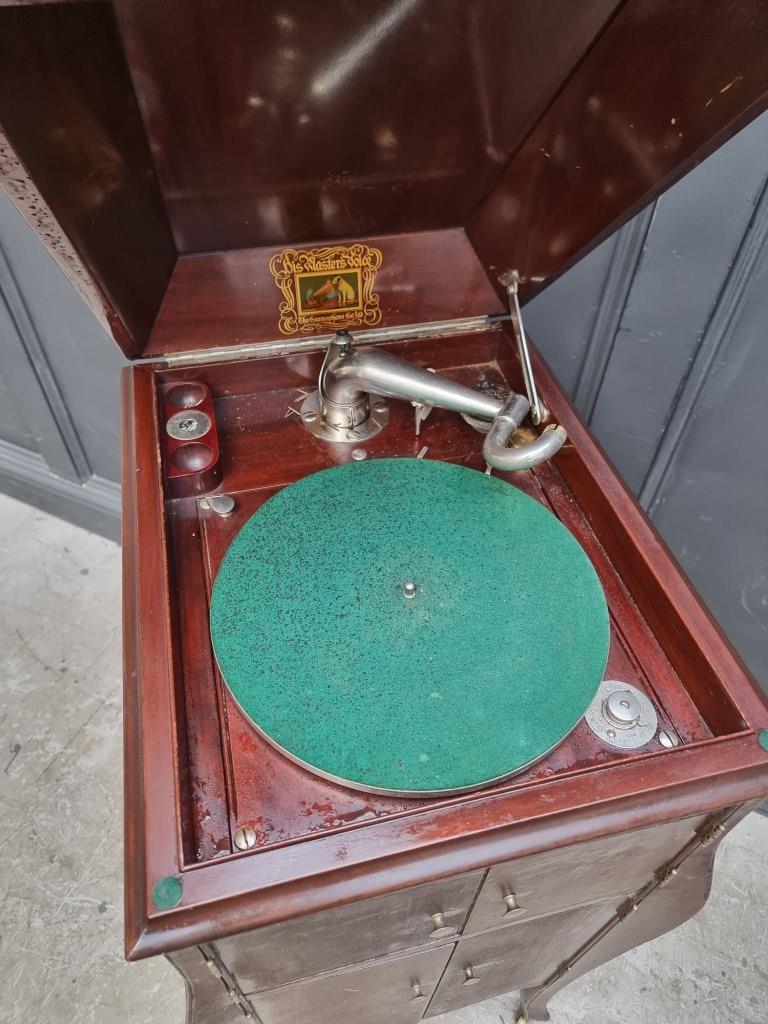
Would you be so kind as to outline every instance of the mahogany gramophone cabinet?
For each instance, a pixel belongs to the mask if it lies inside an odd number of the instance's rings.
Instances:
[[[132,363],[123,373],[126,947],[129,960],[165,953],[188,982],[188,1019],[196,1024],[254,1019],[268,1024],[413,1022],[508,991],[521,990],[521,1019],[547,1020],[546,1000],[570,978],[682,923],[706,902],[717,843],[768,791],[768,708],[750,676],[534,350],[527,348],[518,307],[767,106],[768,7],[760,0],[667,3],[663,0],[368,0],[221,0],[9,3],[0,9],[0,118],[5,134],[1,171],[7,192]],[[512,503],[571,548],[603,609],[607,660],[595,698],[549,748],[522,755],[568,704],[575,668],[523,690],[519,711],[485,723],[510,766],[482,786],[462,782],[463,754],[492,747],[473,716],[486,712],[479,674],[466,677],[465,729],[453,730],[445,787],[379,785],[321,765],[350,740],[350,714],[365,687],[352,688],[310,713],[300,703],[337,650],[341,617],[328,610],[328,643],[311,631],[331,570],[314,571],[313,544],[343,569],[350,543],[387,524],[370,483],[395,473]],[[240,610],[279,660],[291,646],[308,686],[272,685],[249,704],[235,683],[223,632],[241,627]],[[532,596],[508,620],[512,632],[536,631],[541,593],[560,598],[558,620],[579,637],[587,607],[538,549],[516,546]],[[303,596],[293,641],[269,600],[248,582],[261,563],[242,549],[269,511],[276,591],[287,572]],[[288,693],[290,725],[327,738],[312,761],[271,735],[261,716]],[[439,641],[457,659],[478,656],[486,670],[507,641],[503,627],[457,645],[453,626]],[[420,486],[399,496],[423,506],[390,525],[400,540],[428,523],[436,545],[447,543]],[[376,617],[369,615],[367,653],[375,649],[382,692],[397,698],[396,651],[383,649]],[[429,604],[429,585],[415,576],[387,597],[412,624]],[[483,569],[469,515],[443,572]],[[399,770],[406,760],[395,743],[374,745],[360,772]],[[324,518],[306,494],[329,482],[347,489]],[[454,622],[499,614],[480,579],[480,591]],[[360,728],[385,730],[398,713],[394,702],[382,721],[369,709]],[[489,587],[507,585],[500,570],[488,574]]]

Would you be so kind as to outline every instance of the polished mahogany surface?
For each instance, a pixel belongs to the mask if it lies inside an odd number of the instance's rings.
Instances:
[[[182,257],[176,266],[145,353],[150,356],[195,349],[267,341],[278,339],[279,304],[283,297],[270,274],[267,264],[279,248],[259,248]],[[381,321],[377,326],[384,327],[505,312],[505,304],[496,294],[462,229],[369,238],[366,243],[380,250],[384,261],[376,276],[374,290],[380,299]]]
[[[663,723],[684,741],[674,750],[652,747],[629,756],[603,748],[581,727],[533,769],[489,790],[441,801],[391,801],[335,786],[303,771],[266,746],[230,702],[213,664],[207,620],[211,581],[237,525],[277,488],[334,462],[334,450],[304,431],[292,409],[316,379],[322,354],[316,352],[170,369],[157,364],[126,370],[124,482],[126,805],[126,942],[129,957],[145,956],[497,863],[511,858],[761,798],[768,784],[768,756],[757,736],[768,724],[768,710],[745,669],[706,613],[641,512],[623,487],[539,359],[534,357],[544,399],[571,438],[553,463],[513,481],[552,509],[587,549],[605,587],[612,621],[611,673],[634,682],[655,699]],[[169,499],[161,472],[159,391],[168,384],[201,379],[212,389],[222,448],[224,491],[234,494],[238,506],[231,521],[215,519],[193,499]],[[503,327],[477,335],[390,344],[391,349],[468,382],[504,378],[521,387],[513,346]],[[388,429],[367,444],[371,455],[414,454],[426,443],[431,456],[481,468],[480,437],[455,415],[434,412],[416,442],[409,405],[395,402]],[[182,879],[182,901],[169,912],[154,906],[151,894],[155,881],[170,874]],[[258,844],[245,854],[233,850],[233,832],[239,824],[254,824]]]
[[[506,269],[520,270],[526,295],[551,279],[765,107],[768,96],[768,65],[763,56],[768,10],[761,0],[711,0],[703,4],[642,0],[548,0],[535,4],[519,0],[371,0],[367,3],[227,0],[98,0],[56,4],[0,5],[0,117],[8,140],[0,145],[0,173],[11,196],[129,357],[143,355],[177,258],[182,258],[168,299],[172,307],[193,277],[184,256],[202,251],[253,252],[275,245],[465,228],[492,282]],[[160,322],[150,352],[180,345]],[[223,270],[212,265],[211,282]]]
[[[9,5],[0,1],[0,116],[10,142],[1,167],[10,192],[51,251],[79,262],[87,296],[131,357],[141,355],[160,311],[150,351],[155,353],[276,338],[275,289],[259,268],[259,250],[271,244],[392,233],[380,278],[384,323],[403,323],[492,311],[493,284],[501,271],[515,266],[535,285],[552,276],[761,109],[766,95],[765,7],[754,0],[669,5],[661,0],[439,3],[428,0],[327,4],[128,0],[105,2]],[[159,394],[162,384],[200,377],[211,386],[221,423],[224,489],[236,493],[241,518],[278,487],[329,463],[329,450],[305,434],[288,408],[318,372],[318,353],[170,371],[153,364],[124,373],[124,518],[126,794],[126,931],[129,956],[145,956],[565,845],[761,798],[768,783],[768,754],[757,740],[768,714],[746,671],[540,361],[535,362],[544,398],[570,435],[555,464],[517,481],[560,516],[589,552],[606,587],[612,618],[611,670],[654,695],[664,723],[685,741],[676,749],[614,755],[577,730],[551,757],[504,787],[440,803],[388,804],[321,783],[259,744],[229,703],[212,664],[206,608],[212,576],[236,523],[209,519],[194,498],[170,500],[161,471]],[[520,382],[511,347],[502,331],[396,349],[471,381],[480,372]],[[478,466],[479,437],[455,417],[434,412],[424,435],[432,456]],[[371,452],[414,454],[410,412],[403,404]],[[183,898],[169,911],[153,904],[151,887],[165,875],[182,879]],[[246,819],[259,824],[255,851],[233,853],[233,828]],[[161,309],[177,256],[211,246],[225,251],[181,258]]]
[[[534,4],[521,0],[389,0],[258,3],[230,0],[213,4],[202,0],[115,0],[116,11],[179,252],[251,247],[326,238],[424,230],[464,224],[615,8],[618,0],[549,0]]]
[[[213,391],[224,473],[220,490],[234,496],[238,505],[232,516],[222,519],[192,499],[169,501],[166,508],[174,557],[178,618],[180,720],[184,720],[188,749],[186,764],[189,807],[187,855],[192,864],[231,850],[231,836],[238,826],[249,825],[256,829],[258,849],[325,832],[349,830],[386,816],[451,802],[444,799],[419,800],[374,796],[325,781],[287,760],[257,733],[232,700],[214,665],[208,629],[208,611],[212,582],[229,544],[249,516],[282,486],[319,469],[350,460],[350,447],[328,445],[304,430],[296,413],[303,392],[312,387],[319,367],[318,353],[297,358],[260,360],[207,367],[204,378]],[[704,741],[725,729],[740,731],[745,726],[733,708],[708,722],[646,626],[594,532],[554,464],[546,464],[534,472],[506,475],[506,479],[543,503],[570,528],[590,556],[604,586],[611,616],[611,644],[606,677],[629,681],[650,695],[658,708],[661,728],[669,729],[685,743]],[[370,457],[413,456],[426,444],[429,456],[483,470],[482,437],[453,413],[435,409],[416,439],[409,403],[391,402],[389,427],[365,445]],[[478,337],[394,345],[410,358],[473,386],[506,382],[494,353],[505,336],[494,330]],[[490,791],[511,791],[564,774],[591,771],[619,762],[637,761],[663,750],[657,741],[638,753],[605,748],[582,721],[567,739],[539,763]],[[471,366],[456,365],[470,350],[483,360]],[[165,384],[190,374],[198,370],[163,373]]]
[[[74,280],[96,312],[104,318],[129,354],[136,355],[152,324],[177,256],[112,11],[108,4],[89,2],[0,8],[0,121],[24,167],[14,166],[0,146],[0,162],[9,194],[52,252],[60,256],[73,249],[87,271]]]
[[[761,0],[729,0],[700,3],[670,3],[666,0],[634,0],[624,4],[509,164],[501,180],[468,222],[468,234],[492,277],[508,267],[519,270],[528,296],[565,269],[765,107],[768,93],[768,6]]]

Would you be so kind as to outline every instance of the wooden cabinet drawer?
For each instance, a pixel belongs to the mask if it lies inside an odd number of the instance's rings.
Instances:
[[[445,941],[461,929],[483,874],[474,872],[285,922],[221,940],[216,945],[219,955],[236,977],[244,992],[263,991],[339,968],[434,942]]]
[[[582,843],[496,865],[490,870],[464,930],[466,935],[624,893],[632,893],[645,884],[655,871],[690,839],[704,819],[697,817],[664,824]]]
[[[547,980],[562,963],[614,916],[619,902],[614,900],[574,909],[483,934],[460,939],[425,1016],[430,1017],[460,1008],[512,990],[539,985]]]
[[[272,991],[255,994],[250,999],[263,1024],[396,1024],[415,1024],[421,1019],[453,949],[452,945],[444,945],[433,949],[292,984]]]

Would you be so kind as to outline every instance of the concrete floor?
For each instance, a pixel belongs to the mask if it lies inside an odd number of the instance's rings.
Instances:
[[[120,591],[119,549],[113,544],[0,495],[0,811],[4,825],[0,838],[0,1024],[181,1024],[185,1002],[181,981],[164,961],[126,965],[122,959]],[[768,1023],[768,818],[752,814],[725,840],[719,853],[712,897],[704,911],[674,933],[614,961],[573,984],[551,1001],[554,1024],[701,1024],[706,1021],[752,1024]],[[506,996],[439,1019],[441,1024],[513,1024],[515,1000]]]

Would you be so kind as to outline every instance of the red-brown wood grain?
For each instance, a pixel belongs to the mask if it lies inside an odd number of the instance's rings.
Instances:
[[[664,0],[628,0],[622,6],[512,159],[497,184],[467,222],[468,233],[492,280],[509,268],[520,272],[526,297],[566,269],[768,105],[768,63],[765,59],[765,40],[768,35],[768,7],[760,0],[729,0],[701,4],[669,3]]]
[[[278,293],[266,266],[275,245],[365,238],[385,254],[376,284],[384,327],[501,311],[497,273],[518,268],[531,294],[765,106],[768,76],[762,49],[768,14],[758,0],[669,5],[661,0],[590,0],[579,5],[449,1],[437,17],[428,5],[376,3],[335,20],[319,7],[300,17],[295,4],[120,1],[110,3],[0,4],[0,114],[8,140],[1,169],[16,202],[131,358],[278,339]],[[315,352],[171,369],[161,363],[133,368],[123,379],[123,464],[125,611],[126,946],[129,957],[145,956],[581,841],[742,804],[768,791],[768,755],[756,738],[768,724],[768,708],[747,672],[538,357],[534,357],[543,397],[570,436],[553,465],[513,481],[557,514],[583,543],[602,578],[611,613],[610,671],[654,696],[664,725],[680,734],[682,746],[625,755],[603,749],[581,724],[549,758],[494,790],[440,801],[386,801],[327,784],[285,760],[262,741],[231,703],[213,664],[207,625],[211,581],[233,531],[274,489],[349,456],[304,432],[295,413],[301,390],[317,378],[321,353]],[[202,513],[195,498],[170,498],[162,470],[159,391],[165,384],[201,377],[212,389],[221,442],[223,482],[239,506],[229,524]],[[479,375],[521,383],[506,329],[476,335],[393,345],[389,348],[471,383]],[[482,469],[480,437],[454,415],[435,411],[416,440],[407,403],[393,403],[391,426],[368,445],[371,456],[414,455],[426,443],[429,455]],[[152,885],[169,874],[183,881],[179,906],[163,911],[152,902]],[[241,822],[257,825],[257,849],[233,854],[231,833]]]
[[[258,846],[273,845],[324,831],[356,826],[377,817],[409,810],[436,802],[382,798],[336,786],[286,761],[256,732],[234,703],[217,675],[201,679],[204,692],[213,692],[218,688],[227,710],[228,755],[232,772],[233,799],[236,803],[237,819],[232,825],[250,825],[256,829]],[[583,722],[568,739],[546,759],[516,777],[508,786],[520,786],[531,780],[606,764],[629,755],[608,750],[598,743]],[[208,512],[200,513],[210,578],[214,576],[229,544],[245,520],[275,491],[272,486],[239,495],[239,509],[225,521]],[[615,618],[623,609],[612,602],[613,637],[607,671],[610,678],[621,678],[648,690],[648,682],[620,637]],[[689,712],[689,720],[674,723],[684,740],[709,738],[710,733],[695,712]],[[523,488],[545,501],[532,478]],[[475,463],[478,457],[464,458],[453,448],[452,461]],[[194,633],[188,647],[190,658],[195,659],[198,636]],[[445,422],[437,422],[434,431],[441,436],[447,432]],[[476,434],[467,439],[466,432],[462,440],[477,447]],[[665,712],[661,710],[663,726],[672,727]],[[391,444],[389,454],[402,454],[402,449]],[[251,438],[255,451],[260,448],[258,435]],[[406,432],[410,432],[410,422],[403,422]]]
[[[172,308],[193,295],[195,274],[183,254],[213,248],[220,289],[244,302],[243,312],[222,309],[215,292],[182,319],[189,348],[263,336],[267,307],[249,308],[247,274],[265,245],[466,228],[492,281],[505,269],[519,269],[528,295],[559,273],[765,107],[768,79],[762,48],[768,17],[761,0],[713,0],[705,5],[669,4],[661,0],[592,0],[575,5],[553,0],[542,7],[504,0],[441,4],[439,18],[419,5],[375,3],[356,13],[341,4],[342,18],[271,3],[184,4],[120,0],[108,2],[0,5],[0,118],[5,128],[1,175],[10,196],[130,358],[141,356],[180,254],[168,301]],[[180,350],[187,342],[163,316],[149,352]],[[395,323],[409,304],[405,280],[384,311]],[[420,294],[411,305],[428,314],[430,298]],[[228,281],[227,253],[241,269]]]
[[[0,4],[0,117],[5,129],[0,173],[11,197],[129,358],[142,355],[172,275],[171,290],[149,354],[273,336],[267,286],[258,302],[249,304],[249,270],[259,268],[260,246],[467,228],[492,282],[504,269],[519,269],[529,294],[556,275],[765,107],[768,79],[761,46],[768,18],[761,0],[717,0],[703,5],[669,4],[661,0],[590,0],[577,5],[551,0],[544,7],[505,0],[441,4],[439,17],[421,5],[387,5],[381,0],[359,12],[339,4],[340,17],[268,3],[186,4],[120,0],[111,3]],[[427,319],[433,307],[417,274],[386,294],[385,322],[401,323],[416,309]],[[435,294],[448,293],[440,317],[461,303],[448,245],[443,272],[430,280]],[[184,253],[219,248],[202,276]],[[209,275],[212,292],[188,308]],[[473,280],[486,296],[490,288],[473,267]]]
[[[221,481],[221,468],[218,435],[210,390],[198,382],[184,382],[183,384],[160,389],[160,405],[164,429],[161,430],[165,476],[170,493],[175,497],[184,497],[208,492],[216,488]],[[187,413],[190,409],[209,417],[210,423],[207,433],[192,441],[182,437],[172,436],[167,429],[172,417]]]
[[[138,937],[151,902],[150,889],[157,879],[179,873],[183,860],[182,821],[187,818],[182,781],[187,772],[179,767],[185,755],[179,744],[186,731],[178,723],[179,678],[173,632],[174,618],[165,512],[165,496],[160,468],[156,381],[151,370],[137,368],[123,372],[123,405],[124,411],[122,453],[124,624],[125,837],[126,873],[125,896],[126,931],[129,945]]]
[[[634,764],[626,764],[592,778],[579,775],[530,787],[521,794],[486,794],[466,803],[435,808],[428,815],[386,819],[350,833],[328,834],[292,846],[288,858],[282,846],[226,858],[184,872],[184,895],[178,909],[158,912],[149,903],[145,915],[127,922],[127,956],[135,959],[374,896],[559,846],[762,798],[767,786],[766,760],[752,736],[719,741],[699,750],[689,747],[654,757],[639,774]]]
[[[227,735],[217,687],[211,684],[213,669],[210,639],[202,531],[195,498],[174,502],[170,515],[170,534],[172,553],[172,583],[176,613],[174,627],[178,642],[177,671],[181,680],[181,712],[186,725],[181,763],[186,770],[183,776],[186,787],[181,801],[189,809],[185,819],[187,834],[183,836],[184,862],[189,863],[212,858],[231,849],[230,819],[224,748]]]
[[[129,856],[130,890],[145,897],[128,903],[127,949],[130,956],[142,956],[475,868],[525,852],[756,799],[768,788],[768,756],[756,741],[755,730],[768,724],[768,711],[663,547],[637,548],[650,528],[538,359],[544,400],[570,431],[571,441],[552,465],[512,481],[551,507],[581,539],[603,579],[613,620],[609,673],[628,679],[655,696],[663,724],[679,733],[684,744],[671,752],[657,748],[629,756],[602,748],[583,725],[541,763],[493,790],[440,801],[397,801],[356,793],[316,778],[286,760],[261,739],[230,701],[213,666],[205,627],[210,584],[228,543],[247,515],[280,486],[336,461],[333,450],[307,433],[290,410],[317,373],[318,356],[287,356],[196,366],[193,373],[212,388],[224,463],[222,490],[235,495],[238,507],[229,521],[199,512],[193,499],[165,500],[157,463],[158,427],[152,406],[152,391],[192,372],[150,367],[135,371],[134,451],[125,449],[136,473],[125,477],[157,492],[127,509],[155,539],[135,552],[145,603],[157,605],[165,591],[182,616],[169,615],[164,644],[176,656],[161,660],[156,623],[153,650],[126,655],[150,674],[155,743],[143,738],[145,776],[173,775],[180,803],[163,824],[155,814],[146,817],[132,795],[133,816],[145,825],[133,842],[144,858]],[[455,415],[435,410],[416,440],[408,404],[392,402],[390,427],[367,445],[371,457],[415,453],[426,444],[431,456],[482,468],[481,438]],[[458,339],[434,339],[388,346],[470,384],[520,376],[504,330]],[[205,775],[218,795],[215,831],[202,847],[192,781]],[[239,823],[256,826],[258,847],[251,852],[205,860],[227,841],[223,802],[226,798],[230,833]],[[185,890],[178,909],[159,912],[148,899],[152,883],[163,873],[180,873]],[[168,693],[167,722],[158,733],[158,690]],[[674,619],[660,624],[661,599],[675,599]],[[174,550],[176,583],[168,575],[162,548]],[[703,652],[690,660],[680,656],[682,633],[689,637],[683,645]],[[126,557],[129,602],[133,560]],[[136,546],[130,524],[126,525],[126,546]]]
[[[354,4],[326,0],[321,4],[232,2],[212,5],[204,0],[115,0],[116,11],[179,252],[183,253],[437,229],[463,224],[616,7],[618,0],[548,0],[543,5],[517,0],[442,0],[437,4],[393,3],[383,0]]]
[[[152,356],[190,350],[279,339],[279,305],[283,298],[268,269],[270,259],[280,247],[228,251],[181,258],[176,266],[145,355]],[[379,295],[382,317],[378,325],[382,327],[503,312],[503,307],[490,284],[475,253],[461,228],[423,233],[367,238],[365,243],[382,251],[383,263],[375,278],[374,291]]]
[[[176,260],[176,251],[157,182],[147,140],[110,4],[89,2],[0,8],[0,119],[9,143],[3,156],[9,193],[48,248],[60,256],[60,264],[130,356],[137,356],[148,336]]]
[[[209,512],[201,513],[209,580],[213,578],[229,544],[245,521],[281,485],[329,465],[337,458],[350,459],[349,449],[343,447],[337,452],[308,434],[290,408],[297,406],[294,389],[271,391],[258,400],[241,395],[216,401],[225,450],[238,453],[229,460],[222,489],[239,496],[236,513],[224,520]],[[376,799],[329,784],[298,768],[292,772],[247,722],[224,690],[221,695],[226,707],[238,823],[256,827],[260,846],[278,842],[413,806],[413,802]],[[612,613],[613,638],[607,671],[609,678],[621,678],[647,689],[650,683],[640,664],[661,677],[658,684],[671,708],[674,725],[662,715],[663,724],[678,732],[684,740],[703,739],[711,735],[668,663],[656,648],[653,662],[646,628],[573,501],[566,509],[567,498],[561,495],[558,500],[570,528],[575,531],[594,561],[602,556],[602,574]],[[417,453],[422,445],[431,446],[429,455],[482,468],[479,436],[458,417],[436,409],[416,439],[408,403],[392,403],[390,428],[366,446],[373,458]],[[516,783],[617,759],[620,753],[606,751],[582,725],[560,748],[540,765],[517,777]],[[490,384],[504,381],[491,363],[470,369],[448,369],[449,374],[475,386],[481,372]],[[521,474],[509,480],[552,508],[533,474]],[[259,374],[256,365],[241,364],[239,375],[241,389],[248,374]],[[628,646],[622,634],[635,625],[635,649]],[[188,656],[194,659],[199,637],[193,633]],[[419,346],[411,345],[411,358],[425,362]],[[205,689],[221,684],[212,676]],[[474,349],[480,338],[464,341]],[[550,482],[549,489],[555,491],[558,484]]]

